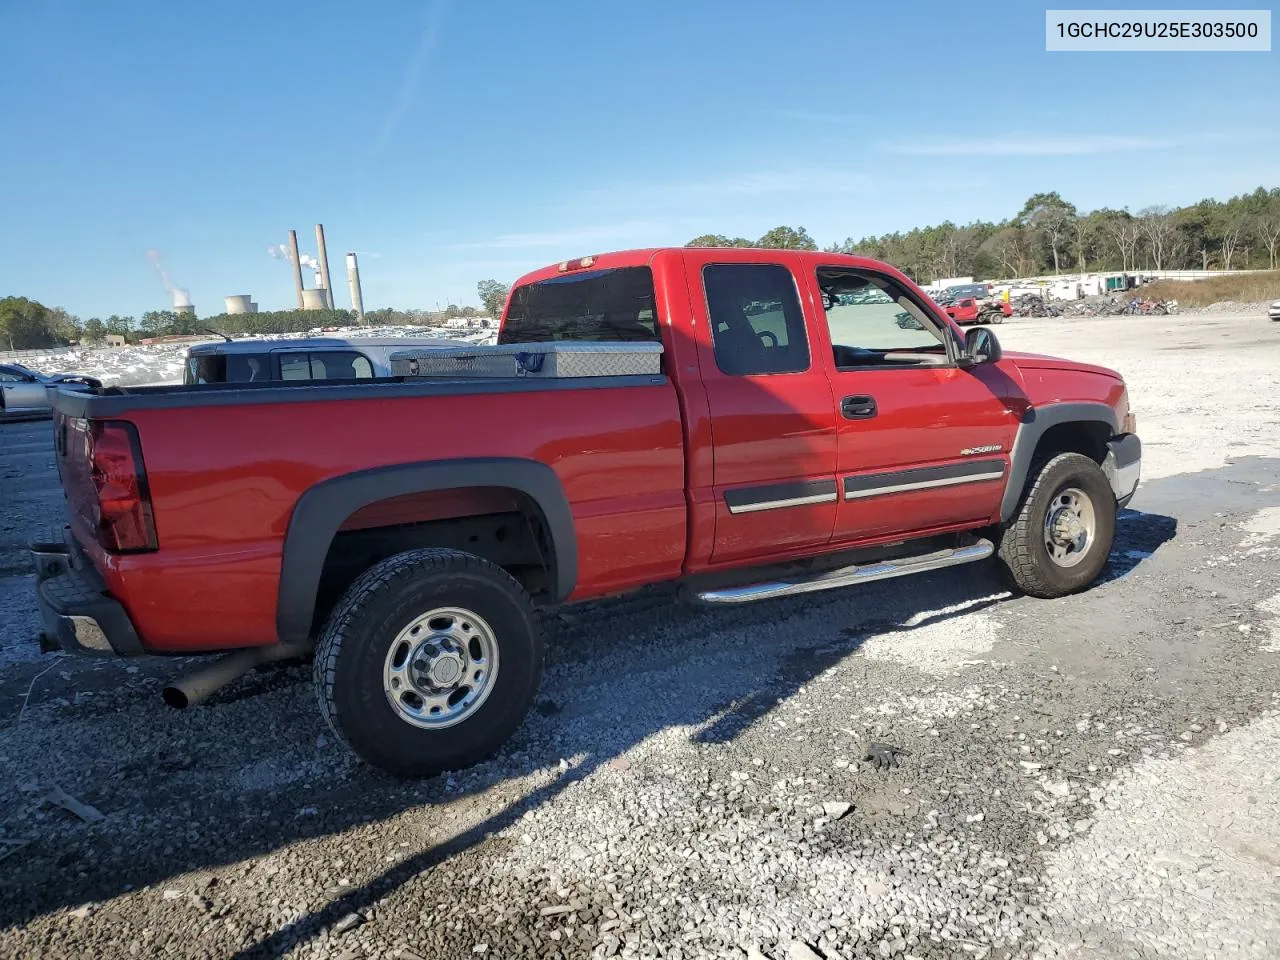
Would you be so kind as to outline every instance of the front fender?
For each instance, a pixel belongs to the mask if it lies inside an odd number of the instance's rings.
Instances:
[[[1001,521],[1008,522],[1016,514],[1036,449],[1042,436],[1051,428],[1064,423],[1101,423],[1109,426],[1111,438],[1118,434],[1121,427],[1114,409],[1106,403],[1089,401],[1072,401],[1028,407],[1018,427],[1010,457],[1010,470],[1007,485],[1001,503]]]

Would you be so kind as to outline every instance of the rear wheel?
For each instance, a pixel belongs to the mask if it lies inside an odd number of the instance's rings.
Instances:
[[[321,709],[334,733],[363,761],[397,776],[418,777],[470,766],[494,752],[516,731],[535,695],[541,675],[542,647],[533,619],[531,602],[522,587],[502,569],[476,556],[447,549],[421,549],[397,555],[370,568],[353,583],[331,615],[317,647],[314,682]]]
[[[1016,517],[1003,531],[998,554],[1018,588],[1030,595],[1043,598],[1059,597],[1082,590],[1094,582],[1107,560],[1114,538],[1117,507],[1113,492],[1099,465],[1083,454],[1069,453],[1053,456],[1038,469]]]

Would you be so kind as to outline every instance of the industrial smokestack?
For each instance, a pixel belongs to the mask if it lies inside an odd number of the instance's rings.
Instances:
[[[297,298],[297,309],[304,309],[304,291],[302,273],[297,241],[296,231],[289,230],[289,245],[290,259],[293,271]]]
[[[356,254],[351,252],[346,254],[346,261],[352,306],[358,321],[363,321],[363,310],[362,295]]]
[[[320,285],[324,288],[327,307],[332,310],[334,305],[330,281],[330,277],[327,256],[327,249],[325,241],[324,229],[322,224],[317,223],[315,229],[319,263]]]

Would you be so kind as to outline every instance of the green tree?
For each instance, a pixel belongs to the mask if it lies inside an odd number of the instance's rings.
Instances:
[[[1005,277],[1021,277],[1034,262],[1029,255],[1029,249],[1025,232],[1017,226],[1009,225],[995,232],[984,244],[982,250],[1000,267],[996,272]]]
[[[105,331],[105,326],[102,320],[96,317],[92,317],[85,322],[84,328],[83,341],[91,344],[101,343],[104,337]]]
[[[754,245],[759,248],[774,249],[818,250],[817,244],[803,227],[795,228],[784,226],[778,226],[765,233]]]
[[[1278,269],[1278,250],[1280,250],[1280,192],[1272,196],[1257,217],[1255,227],[1257,235],[1268,254],[1268,268],[1272,270]]]
[[[1168,207],[1158,206],[1151,206],[1139,212],[1145,246],[1155,270],[1161,270],[1170,268],[1180,238],[1175,214]]]
[[[756,245],[745,238],[730,238],[724,235],[712,234],[706,234],[695,238],[687,243],[685,247],[702,247],[727,248],[736,247],[749,248]]]
[[[0,300],[0,340],[7,343],[9,350],[38,349],[57,345],[57,339],[50,325],[49,311],[44,305],[24,297],[7,297]]]
[[[486,314],[495,319],[500,318],[510,290],[510,286],[492,279],[480,281],[477,285],[477,290]]]
[[[1054,273],[1060,273],[1060,254],[1064,249],[1072,232],[1077,213],[1075,206],[1065,201],[1057,191],[1045,193],[1038,193],[1029,198],[1015,220],[1017,224],[1040,238],[1050,248]]]
[[[80,339],[82,328],[81,320],[61,307],[53,307],[48,309],[47,320],[48,327],[60,344],[65,344]]]

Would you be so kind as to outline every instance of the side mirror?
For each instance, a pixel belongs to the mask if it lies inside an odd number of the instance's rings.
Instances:
[[[976,326],[968,329],[965,335],[965,357],[966,365],[972,365],[998,362],[1003,356],[1001,347],[995,335],[988,327]]]

